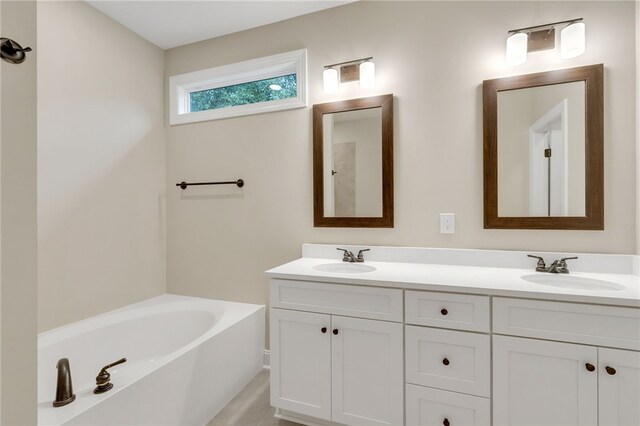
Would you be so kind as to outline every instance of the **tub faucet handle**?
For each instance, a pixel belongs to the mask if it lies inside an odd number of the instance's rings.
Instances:
[[[94,394],[98,394],[106,392],[112,389],[113,385],[110,381],[110,373],[107,372],[107,369],[123,363],[127,361],[126,357],[105,366],[101,369],[99,373],[96,377],[96,387],[93,392]]]

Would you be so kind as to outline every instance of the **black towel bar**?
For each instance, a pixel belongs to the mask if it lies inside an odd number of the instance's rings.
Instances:
[[[244,186],[244,181],[241,179],[234,181],[211,182],[204,182],[190,183],[183,181],[179,183],[176,183],[176,187],[177,186],[184,190],[185,189],[189,186],[204,185],[219,185],[234,184],[241,188]]]

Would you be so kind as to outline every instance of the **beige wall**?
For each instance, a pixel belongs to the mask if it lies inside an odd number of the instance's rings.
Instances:
[[[165,153],[163,119],[163,51],[83,2],[40,2],[38,9],[38,37],[40,49],[38,76],[38,233],[39,277],[38,292],[39,330],[44,330],[87,317],[165,292],[164,229]]]
[[[25,46],[34,48],[23,64],[18,65],[0,61],[1,89],[0,143],[0,298],[1,302],[0,335],[0,381],[2,385],[0,400],[0,425],[36,424],[36,364],[37,360],[36,345],[37,261],[36,204],[36,60],[38,49],[36,45],[36,3],[32,1],[1,1],[0,6],[2,36],[9,36]]]
[[[306,47],[308,54],[310,104],[388,93],[395,94],[395,229],[322,229],[312,227],[311,108],[167,127],[168,291],[178,293],[266,304],[268,297],[264,270],[299,256],[301,242],[377,244],[412,246],[455,247],[632,253],[635,249],[635,213],[629,201],[635,199],[634,99],[629,94],[635,82],[634,26],[634,2],[510,2],[361,2],[166,51],[165,89],[168,76]],[[484,230],[482,215],[482,109],[481,86],[483,79],[597,63],[605,63],[605,231],[538,231]],[[507,30],[580,16],[587,22],[587,53],[575,59],[563,60],[551,52],[532,54],[527,64],[509,69],[503,64]],[[322,65],[369,56],[376,61],[377,81],[375,90],[360,89],[357,84],[342,87],[338,95],[322,94]],[[179,190],[174,184],[182,180],[238,179],[247,180],[242,191],[232,187]],[[438,213],[456,212],[456,234],[439,234]]]

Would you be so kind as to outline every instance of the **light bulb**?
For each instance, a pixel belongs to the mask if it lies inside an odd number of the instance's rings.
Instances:
[[[361,88],[373,88],[375,84],[375,66],[374,62],[367,61],[362,63],[361,63],[359,67],[360,85]]]
[[[579,56],[585,52],[585,24],[582,22],[578,22],[569,25],[561,31],[560,52],[561,57],[566,59]]]
[[[513,66],[518,65],[524,63],[527,59],[527,53],[528,35],[525,33],[515,33],[508,37],[507,41],[506,52],[506,64],[509,66]]]
[[[334,94],[338,92],[338,85],[339,87],[338,78],[338,71],[333,68],[328,68],[323,71],[323,85],[325,94]]]

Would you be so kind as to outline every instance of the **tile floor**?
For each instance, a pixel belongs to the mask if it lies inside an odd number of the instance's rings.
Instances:
[[[269,381],[269,370],[266,369],[261,372],[228,404],[211,420],[207,424],[207,426],[299,426],[299,424],[284,420],[279,419],[274,417],[275,409],[270,406]]]

